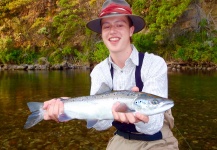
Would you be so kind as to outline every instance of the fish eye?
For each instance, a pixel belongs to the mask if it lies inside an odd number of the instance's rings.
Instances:
[[[151,103],[155,105],[159,103],[157,99],[154,99]]]

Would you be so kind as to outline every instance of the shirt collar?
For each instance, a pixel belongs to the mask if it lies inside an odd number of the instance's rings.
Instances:
[[[125,65],[127,65],[129,63],[133,63],[134,65],[138,66],[139,62],[138,57],[138,51],[134,45],[132,44],[131,43],[132,51],[132,52],[129,58],[126,60]],[[112,60],[111,56],[109,54],[108,61],[109,66],[111,69],[111,64],[114,66],[116,66]]]

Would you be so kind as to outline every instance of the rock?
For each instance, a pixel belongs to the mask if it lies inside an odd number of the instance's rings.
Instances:
[[[70,63],[68,63],[69,70],[70,69],[74,69],[74,65]]]
[[[42,65],[36,64],[35,66],[35,70],[49,70],[49,66],[47,65]]]
[[[186,67],[184,65],[183,67],[182,65],[181,70],[186,71]]]
[[[26,70],[28,67],[28,65],[24,64],[25,65],[21,65],[14,67],[14,69],[19,70]]]
[[[173,68],[169,66],[168,68],[167,66],[168,71],[171,71],[172,69]]]
[[[175,72],[176,72],[176,68],[172,68],[172,71]]]
[[[28,70],[34,70],[35,68],[35,66],[33,65],[28,65],[27,71]]]
[[[2,68],[4,70],[8,70],[9,66],[10,65],[4,64]]]
[[[67,61],[63,61],[60,66],[63,68],[61,69],[68,69],[69,68],[68,65]]]
[[[63,69],[61,65],[59,64],[54,64],[56,65],[52,65],[50,68],[50,69],[55,70],[62,70]]]
[[[209,67],[208,66],[207,71],[210,71],[215,70],[215,67]]]
[[[206,67],[202,67],[202,71],[206,71],[207,70]]]
[[[181,68],[181,65],[178,64],[176,68],[179,69]]]

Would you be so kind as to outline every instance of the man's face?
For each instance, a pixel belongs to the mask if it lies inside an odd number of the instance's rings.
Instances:
[[[125,16],[114,16],[116,17],[103,18],[101,22],[102,28],[102,38],[105,44],[111,53],[112,52],[118,52],[126,50],[129,45],[130,47],[130,38],[132,35],[134,31],[134,26],[130,27],[128,18]]]

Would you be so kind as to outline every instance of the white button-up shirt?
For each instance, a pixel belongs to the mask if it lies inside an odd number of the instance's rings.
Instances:
[[[116,64],[114,64],[110,56],[100,63],[92,70],[91,75],[91,90],[90,94],[92,95],[96,94],[103,83],[107,84],[111,89],[116,90],[130,90],[136,86],[135,77],[135,70],[139,63],[138,52],[136,48],[132,44],[132,52],[129,58],[127,59],[123,68],[119,68]],[[142,92],[144,92],[160,96],[166,98],[168,97],[168,87],[167,70],[167,66],[163,58],[160,57],[153,54],[145,53],[145,54],[141,70],[141,78],[144,86],[143,87]],[[153,134],[157,132],[162,128],[164,119],[164,113],[149,116],[149,123],[140,122],[135,124],[137,131],[142,133],[149,134]],[[112,121],[107,121],[103,120],[98,122],[94,127],[95,129],[100,130],[104,130],[112,126]],[[110,69],[112,63],[113,69],[113,81],[112,79]]]

